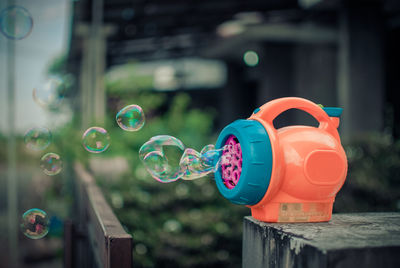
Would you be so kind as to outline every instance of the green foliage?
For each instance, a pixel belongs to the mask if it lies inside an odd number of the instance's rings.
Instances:
[[[62,54],[57,56],[52,60],[51,60],[48,67],[47,68],[47,73],[50,75],[58,75],[65,74],[66,72],[66,66],[67,54]]]
[[[394,142],[391,136],[377,134],[368,136],[353,141],[349,144],[345,146],[346,154],[348,158],[349,165],[348,174],[345,184],[337,196],[334,207],[337,212],[368,211],[395,211],[400,209],[399,205],[400,199],[400,140]]]
[[[7,146],[6,144],[7,140],[5,136],[0,132],[0,144],[1,148],[5,148],[2,150],[0,150],[0,162],[2,163],[6,163],[7,158],[6,153],[7,155],[7,149],[6,151]]]
[[[242,217],[249,211],[244,207],[235,206],[223,199],[218,193],[214,183],[210,177],[203,178],[196,181],[179,181],[168,184],[162,184],[150,178],[140,166],[135,176],[126,175],[118,181],[111,183],[103,180],[101,184],[119,219],[133,236],[134,240],[134,263],[140,267],[191,267],[206,266],[240,267],[241,259],[241,227]],[[123,206],[119,203],[122,198]]]
[[[179,181],[167,184],[160,183],[151,178],[138,158],[138,152],[141,145],[155,135],[170,135],[179,138],[186,146],[200,150],[204,146],[211,143],[215,143],[212,133],[213,113],[209,110],[202,110],[190,109],[191,98],[185,94],[179,94],[174,97],[165,112],[158,111],[166,104],[166,96],[162,94],[133,92],[129,94],[121,93],[117,95],[109,93],[110,98],[119,100],[114,109],[110,109],[108,129],[110,133],[112,144],[103,157],[122,155],[129,161],[130,171],[119,178],[112,180],[98,176],[100,185],[118,217],[121,222],[134,237],[134,266],[145,267],[197,267],[201,266],[220,267],[241,267],[241,252],[242,218],[250,212],[247,208],[231,204],[218,194],[212,175],[195,181]],[[119,108],[132,103],[141,105],[146,114],[146,124],[139,132],[126,132],[117,127],[114,117]]]

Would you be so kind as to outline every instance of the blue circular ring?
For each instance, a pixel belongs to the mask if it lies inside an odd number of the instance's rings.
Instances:
[[[234,135],[238,140],[241,146],[242,152],[242,171],[237,185],[232,189],[227,188],[223,182],[220,167],[215,174],[215,179],[218,189],[222,195],[233,203],[244,205],[253,205],[258,203],[264,196],[269,186],[272,169],[273,158],[270,140],[268,134],[262,124],[254,120],[237,120],[224,128],[219,136],[215,147],[219,149],[224,146],[229,136]]]

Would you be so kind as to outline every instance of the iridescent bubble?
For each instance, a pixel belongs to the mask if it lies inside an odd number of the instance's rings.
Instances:
[[[38,151],[43,150],[49,146],[51,142],[51,134],[50,132],[47,128],[41,127],[30,128],[25,134],[24,137],[24,141],[26,145],[26,147],[32,150]]]
[[[34,239],[38,239],[42,238],[48,234],[49,230],[49,219],[45,211],[41,210],[41,209],[34,208],[26,211],[22,216],[21,225],[20,225],[22,233],[29,238]]]
[[[184,150],[184,146],[182,142],[178,139],[174,137],[166,135],[161,135],[153,137],[148,141],[142,145],[139,151],[139,157],[148,171],[154,179],[164,183],[175,181],[182,177],[183,175],[180,170],[179,164],[179,160],[183,150]]]
[[[223,149],[215,149],[214,145],[210,144],[205,146],[200,153],[195,150],[190,148],[186,149],[184,153],[181,158],[180,165],[182,174],[184,172],[182,179],[187,180],[191,180],[203,177],[217,170],[220,164],[219,164]]]
[[[84,148],[89,152],[94,153],[101,153],[105,151],[109,147],[110,143],[110,137],[108,133],[104,128],[98,127],[91,127],[85,131],[82,137],[83,143]]]
[[[60,104],[63,98],[65,91],[64,81],[60,77],[54,76],[45,81],[42,85],[38,87],[33,89],[32,94],[33,98],[36,103],[42,107],[47,108],[57,108]]]
[[[55,153],[47,153],[41,158],[40,165],[42,169],[45,174],[51,176],[56,175],[61,172],[62,168],[62,161],[59,155]]]
[[[11,39],[18,40],[22,39],[26,37],[31,33],[33,26],[33,20],[31,15],[28,10],[20,6],[13,5],[6,8],[1,11],[0,16],[0,30],[7,38]]]
[[[145,123],[145,118],[144,113],[141,107],[137,105],[130,105],[125,107],[118,112],[116,116],[116,120],[118,124],[123,130],[130,131],[137,131],[141,129],[144,125]]]
[[[212,144],[204,146],[200,153],[201,155],[201,159],[202,163],[206,166],[213,167],[213,171],[215,172],[217,170],[220,165],[221,155],[222,157],[223,148],[221,149],[215,149],[215,145]]]
[[[211,144],[204,146],[201,151],[200,154],[203,154],[210,151],[215,150],[215,145]]]
[[[213,168],[212,166],[205,166],[201,159],[201,154],[195,150],[191,148],[187,148],[181,158],[180,164],[181,170],[181,172],[185,175],[183,175],[182,179],[187,180],[193,180],[204,176],[212,172]]]
[[[169,166],[167,161],[166,158],[161,151],[153,151],[147,154],[146,154],[143,160],[146,164],[153,174],[157,175],[162,174],[169,171],[168,170]]]

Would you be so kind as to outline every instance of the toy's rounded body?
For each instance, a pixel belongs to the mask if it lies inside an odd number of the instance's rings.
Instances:
[[[332,207],[336,194],[344,183],[347,169],[347,162],[345,153],[339,141],[325,131],[310,127],[302,126],[280,128],[277,132],[277,140],[279,140],[279,145],[275,148],[282,157],[282,161],[277,163],[279,172],[271,181],[270,187],[263,199],[255,205],[251,206],[253,216],[259,220],[273,222],[287,222],[328,221],[331,217]]]
[[[260,124],[265,130],[265,135],[268,142],[264,152],[262,148],[254,147],[251,141],[255,139],[251,137],[249,142],[240,127],[236,127],[238,123],[230,124],[237,128],[232,131],[228,128],[221,133],[218,144],[220,148],[228,134],[235,135],[242,146],[243,154],[243,169],[246,173],[242,173],[235,188],[226,190],[218,181],[220,174],[216,173],[217,185],[223,195],[235,203],[247,204],[251,209],[252,216],[261,221],[274,222],[309,222],[328,221],[331,217],[334,198],[344,183],[347,171],[347,160],[336,128],[340,122],[337,116],[329,116],[324,110],[312,102],[298,98],[283,98],[268,103],[256,110],[248,121],[255,120],[250,125],[255,128]],[[290,126],[276,130],[272,122],[274,118],[282,112],[292,108],[301,109],[313,115],[320,123],[319,128],[304,126]],[[260,155],[264,156],[262,161],[256,160],[260,164],[256,167],[263,169],[265,175],[261,175],[259,171],[253,174],[249,171],[254,160]],[[256,184],[264,187],[253,189]],[[258,195],[263,197],[257,199],[251,198]],[[240,202],[236,200],[251,200],[248,202]],[[261,153],[253,154],[260,149]],[[235,194],[234,199],[231,193]],[[257,177],[256,182],[253,177]],[[261,167],[263,163],[265,167]]]

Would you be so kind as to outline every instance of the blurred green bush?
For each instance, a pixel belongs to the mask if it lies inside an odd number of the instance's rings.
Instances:
[[[105,80],[107,92],[107,116],[104,127],[109,132],[111,139],[110,147],[103,153],[95,155],[85,151],[81,143],[82,130],[77,129],[79,119],[76,114],[74,120],[55,134],[56,143],[67,162],[80,161],[95,174],[99,184],[117,216],[128,232],[134,236],[134,267],[199,267],[206,266],[241,267],[241,252],[242,218],[249,212],[246,208],[230,204],[219,195],[211,175],[195,181],[179,181],[167,184],[160,183],[151,178],[140,161],[138,155],[140,146],[155,135],[171,135],[181,140],[186,146],[200,151],[204,145],[215,143],[216,137],[212,130],[215,111],[211,106],[201,110],[191,108],[191,99],[188,94],[155,92],[150,90],[152,82],[148,77],[135,76],[131,64],[128,68],[128,75],[116,78],[106,75]],[[130,104],[136,104],[142,107],[147,121],[143,128],[136,132],[127,132],[119,128],[115,120],[115,116],[119,110]],[[102,158],[102,165],[112,164],[113,159],[122,157],[127,161],[129,168],[115,177],[103,174],[91,163]],[[47,196],[54,201],[52,195]]]
[[[108,155],[122,155],[127,158],[130,168],[128,172],[115,180],[110,180],[106,178],[99,178],[99,183],[118,217],[127,230],[134,236],[134,265],[141,267],[199,267],[203,266],[220,267],[241,267],[241,250],[242,218],[247,212],[246,208],[233,205],[219,195],[211,176],[194,181],[179,181],[167,184],[160,183],[151,178],[139,160],[138,153],[140,146],[155,135],[169,135],[174,136],[181,140],[186,146],[200,151],[202,147],[210,143],[215,143],[215,137],[212,133],[213,118],[215,112],[210,108],[199,110],[190,108],[191,98],[186,94],[182,93],[170,96],[161,93],[143,92],[128,92],[113,91],[108,93],[109,100],[117,100],[117,103],[109,102],[109,121],[114,123],[109,128],[112,143]],[[146,124],[139,132],[126,132],[118,128],[113,118],[120,108],[133,103],[140,105],[145,112]]]
[[[349,165],[348,173],[346,181],[343,187],[336,197],[334,208],[334,212],[347,212],[362,211],[366,212],[379,211],[400,211],[400,140],[395,141],[390,135],[376,134],[370,134],[354,140],[350,143],[344,145]]]

